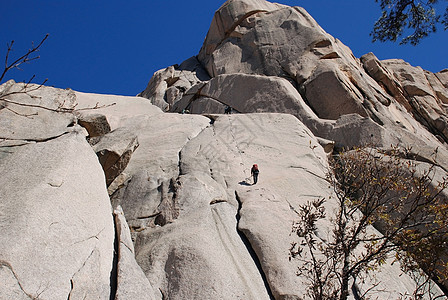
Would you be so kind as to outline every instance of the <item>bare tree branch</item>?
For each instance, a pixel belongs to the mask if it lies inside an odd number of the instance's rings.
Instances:
[[[4,69],[1,75],[0,76],[0,83],[2,82],[7,72],[15,68],[19,68],[21,64],[29,62],[41,58],[38,56],[31,56],[35,53],[39,51],[39,49],[49,36],[49,34],[46,34],[44,38],[41,40],[37,46],[32,45],[32,48],[27,51],[26,53],[15,60],[11,63],[9,63],[9,57],[14,45],[14,39],[10,44],[6,45],[8,46],[7,52],[5,56],[5,64]]]
[[[42,88],[47,81],[47,78],[40,84],[35,85],[31,83],[35,77],[34,74],[28,81],[23,83],[23,85],[19,90],[11,91],[7,90],[0,94],[0,103],[2,102],[24,107],[36,108],[61,113],[71,113],[79,111],[104,108],[115,105],[115,103],[104,105],[100,105],[97,103],[92,107],[87,107],[79,109],[76,109],[77,104],[71,107],[64,107],[65,101],[56,108],[53,108],[37,104],[23,103],[10,99],[11,96],[19,94],[25,94],[32,98],[39,98],[31,93]],[[43,44],[49,36],[48,33],[36,46],[32,42],[32,47],[24,54],[10,63],[10,57],[14,44],[14,40],[6,46],[8,47],[5,58],[4,68],[0,76],[0,84],[8,72],[13,69],[19,69],[22,64],[31,62],[40,58],[40,56],[34,56],[34,54],[38,52]],[[26,114],[28,113],[21,113],[5,105],[2,105],[1,109],[6,109],[17,115],[29,118],[38,114],[37,112]]]

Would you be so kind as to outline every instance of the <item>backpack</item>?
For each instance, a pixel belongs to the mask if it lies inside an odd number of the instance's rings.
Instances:
[[[260,173],[259,172],[258,165],[256,164],[254,164],[252,168],[252,172],[256,174]]]

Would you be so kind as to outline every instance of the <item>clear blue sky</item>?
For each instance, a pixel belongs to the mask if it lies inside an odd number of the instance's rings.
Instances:
[[[78,91],[111,94],[134,95],[143,90],[153,73],[162,68],[178,63],[198,53],[207,32],[214,13],[224,2],[224,0],[145,0],[109,1],[91,0],[28,0],[16,1],[0,0],[2,13],[0,20],[0,61],[3,61],[7,42],[15,39],[15,50],[12,56],[21,54],[29,48],[32,41],[37,42],[49,32],[50,36],[40,51],[41,59],[24,66],[22,71],[11,72],[7,78],[19,81],[28,80],[34,73],[38,82],[48,78],[47,85],[63,88],[71,88]],[[373,0],[322,1],[318,0],[279,0],[275,2],[291,5],[302,6],[313,16],[324,29],[350,47],[357,58],[368,52],[374,52],[380,59],[401,58],[413,65],[435,72],[448,68],[448,32],[441,30],[431,37],[424,39],[419,46],[401,46],[391,43],[372,43],[369,34],[375,21],[380,15],[378,4]]]

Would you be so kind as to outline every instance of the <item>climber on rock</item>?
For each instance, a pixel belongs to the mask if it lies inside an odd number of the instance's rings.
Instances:
[[[227,105],[225,109],[225,114],[231,114],[232,110],[232,108],[231,107]]]
[[[253,177],[253,185],[255,185],[256,184],[258,180],[258,176],[259,172],[258,165],[256,164],[254,164],[251,169],[251,174]]]

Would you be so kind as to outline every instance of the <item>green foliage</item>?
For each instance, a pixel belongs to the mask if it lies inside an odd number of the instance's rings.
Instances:
[[[407,153],[406,149],[394,148],[386,154],[367,148],[359,148],[354,150],[341,153],[330,161],[333,172],[327,177],[333,186],[337,208],[331,219],[331,237],[327,240],[320,239],[317,233],[317,223],[326,219],[325,199],[308,202],[297,210],[299,220],[293,224],[293,232],[299,237],[299,242],[292,245],[290,250],[291,258],[299,259],[301,263],[298,274],[309,280],[308,296],[314,299],[347,299],[351,282],[352,290],[356,290],[356,282],[363,280],[380,266],[391,261],[399,261],[403,271],[415,277],[417,283],[412,299],[419,299],[424,295],[428,298],[432,278],[442,282],[448,278],[448,228],[448,203],[442,193],[448,185],[448,178],[445,173],[441,176],[434,165],[418,166],[413,161],[405,159]],[[371,289],[367,289],[361,298],[374,293],[374,285]],[[421,273],[422,268],[426,274]],[[375,230],[372,225],[380,231]]]
[[[436,12],[436,4],[440,1],[436,0],[419,1],[421,0],[374,0],[380,3],[382,14],[375,24],[371,35],[374,41],[391,41],[395,42],[405,34],[405,30],[411,30],[410,34],[401,39],[400,44],[405,44],[409,43],[416,46],[422,39],[432,33],[436,32],[438,23],[444,25],[445,31],[448,27],[448,6],[443,16]]]

